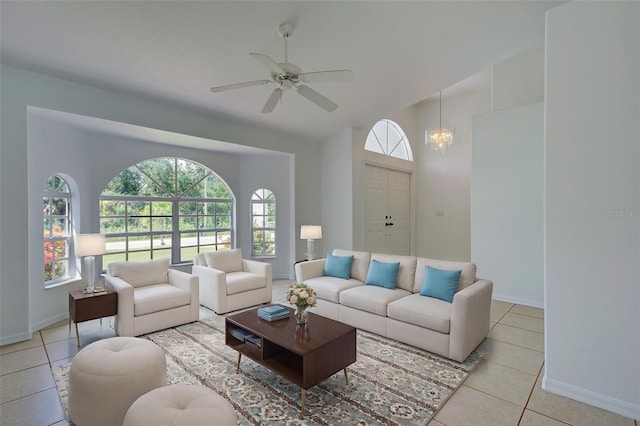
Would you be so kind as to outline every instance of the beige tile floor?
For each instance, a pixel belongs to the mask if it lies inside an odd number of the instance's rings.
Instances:
[[[543,310],[494,300],[491,312],[491,332],[479,349],[484,358],[479,365],[430,422],[428,426],[491,425],[553,426],[558,425],[617,425],[640,426],[638,422],[598,408],[545,392],[540,385],[544,365],[543,344]],[[66,321],[35,333],[31,340],[0,347],[0,425],[67,425],[53,378],[51,367],[70,362],[77,351],[74,326],[70,332]],[[80,322],[79,327],[82,348],[94,341],[115,335],[111,319]],[[275,280],[273,302],[283,302],[288,280]],[[212,315],[211,311],[201,307],[201,318]]]

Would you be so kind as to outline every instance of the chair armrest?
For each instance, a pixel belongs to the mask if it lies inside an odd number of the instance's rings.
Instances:
[[[252,260],[242,259],[242,263],[243,271],[253,273],[257,275],[266,276],[270,274],[271,268],[271,264],[269,263],[257,261]]]
[[[173,269],[168,269],[168,276],[169,284],[177,287],[189,292],[197,291],[198,285],[198,277],[195,276],[186,272],[181,271]]]
[[[226,312],[227,304],[226,273],[222,271],[213,268],[197,265],[192,266],[192,274],[199,278],[199,295],[201,304],[218,313],[222,313]]]
[[[451,319],[449,358],[462,362],[482,341],[488,335],[490,323],[490,318],[491,302],[493,282],[485,279],[478,279],[477,281],[454,295]]]
[[[315,259],[317,260],[306,261],[300,262],[295,264],[295,274],[297,283],[300,284],[308,279],[322,276],[326,260],[327,259]]]
[[[105,285],[111,290],[116,292],[118,296],[117,301],[116,331],[119,336],[130,337],[134,337],[134,288],[129,284],[120,278],[107,275],[105,275]]]
[[[173,269],[169,269],[168,274],[169,284],[170,284],[190,293],[191,309],[190,317],[193,321],[197,321],[199,318],[199,277],[186,272]]]
[[[265,285],[266,291],[270,299],[272,294],[272,266],[270,263],[257,261],[252,260],[242,259],[243,270],[246,272],[253,273],[265,277]]]

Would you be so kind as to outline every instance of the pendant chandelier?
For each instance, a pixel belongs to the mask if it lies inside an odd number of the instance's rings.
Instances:
[[[454,136],[455,128],[442,128],[442,94],[440,91],[440,117],[439,128],[429,128],[425,133],[425,144],[430,145],[431,147],[431,151],[436,152],[445,153],[450,145],[454,144]]]

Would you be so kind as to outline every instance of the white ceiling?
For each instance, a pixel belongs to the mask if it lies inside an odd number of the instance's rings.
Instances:
[[[440,1],[223,1],[2,1],[0,5],[0,60],[5,64],[41,72],[99,87],[193,109],[205,113],[274,128],[315,139],[323,139],[344,127],[370,127],[378,119],[390,116],[495,63],[542,43],[544,39],[544,11],[562,2],[528,1]],[[357,77],[353,82],[308,84],[314,89],[340,105],[337,111],[328,113],[292,91],[285,93],[282,104],[271,114],[259,113],[274,86],[264,85],[213,94],[209,87],[269,78],[267,69],[247,53],[254,52],[266,54],[279,62],[284,61],[284,43],[276,31],[282,22],[290,23],[294,28],[288,43],[289,61],[301,67],[304,72],[332,69],[351,69]]]

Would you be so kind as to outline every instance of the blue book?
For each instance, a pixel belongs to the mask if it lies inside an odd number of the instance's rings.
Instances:
[[[270,315],[274,315],[279,314],[286,312],[288,313],[289,311],[288,309],[282,306],[277,305],[273,305],[273,306],[264,307],[258,309],[258,312]]]
[[[272,316],[260,314],[258,314],[259,318],[269,321],[274,321],[290,317],[288,312],[281,315]]]

